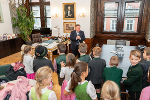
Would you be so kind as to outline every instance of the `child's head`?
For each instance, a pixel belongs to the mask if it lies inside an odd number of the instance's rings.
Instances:
[[[93,55],[96,56],[100,56],[101,50],[101,48],[99,47],[94,47],[93,50]]]
[[[61,43],[57,45],[58,48],[58,52],[61,53],[65,53],[66,51],[66,45]]]
[[[119,58],[116,56],[112,56],[110,60],[110,64],[109,62],[110,66],[118,66],[119,62]]]
[[[66,57],[66,66],[74,67],[74,66],[76,62],[76,56],[75,58],[74,54],[70,53],[68,53]]]
[[[79,46],[79,51],[78,49],[79,53],[84,53],[84,55],[87,51],[87,44],[83,43],[80,43]]]
[[[35,78],[36,82],[37,80],[36,85],[36,90],[39,97],[41,98],[41,89],[45,87],[50,85],[50,83],[52,80],[52,71],[48,66],[44,66],[44,67],[39,68],[36,73]]]
[[[41,45],[37,45],[39,46],[36,46],[35,51],[35,56],[37,57],[41,57],[42,58],[46,56],[48,51],[47,48]]]
[[[143,57],[145,60],[150,60],[150,47],[146,47],[144,50]]]
[[[32,49],[31,46],[28,45],[24,47],[24,54],[26,54],[31,53]]]
[[[129,58],[132,66],[134,66],[140,62],[141,58],[141,52],[137,50],[132,50],[130,53],[130,57]]]
[[[74,70],[71,75],[71,83],[70,90],[73,91],[74,91],[75,88],[78,84],[78,82],[81,82],[83,78],[85,81],[86,76],[87,78],[88,72],[88,64],[84,62],[79,62],[75,64],[74,69]]]
[[[120,100],[120,92],[118,91],[120,91],[117,84],[115,82],[111,81],[107,80],[109,81],[106,81],[103,85],[102,89],[101,96],[103,99],[104,100]]]

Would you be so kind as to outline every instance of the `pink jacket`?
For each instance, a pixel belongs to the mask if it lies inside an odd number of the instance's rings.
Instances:
[[[29,81],[26,77],[20,76],[16,79],[19,80],[15,83],[3,83],[6,84],[6,87],[0,91],[0,100],[2,100],[6,97],[8,93],[12,95],[11,96],[9,100],[27,100],[27,98],[26,94],[29,90],[30,92],[31,87],[29,83]]]
[[[141,93],[140,98],[140,100],[150,100],[150,86],[149,86],[145,88],[144,88]]]
[[[27,100],[27,98],[26,94],[31,88],[31,86],[29,84],[29,80],[26,78],[22,76],[20,76],[16,79],[22,79],[20,80],[16,83],[12,89],[11,96],[9,100]]]

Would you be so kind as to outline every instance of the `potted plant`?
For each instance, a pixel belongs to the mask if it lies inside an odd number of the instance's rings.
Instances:
[[[32,32],[32,30],[34,26],[33,12],[31,12],[28,14],[27,15],[27,10],[25,6],[21,5],[16,9],[17,17],[13,17],[12,19],[13,25],[13,27],[18,27],[20,33],[19,36],[27,43],[32,43],[31,40],[30,36]]]

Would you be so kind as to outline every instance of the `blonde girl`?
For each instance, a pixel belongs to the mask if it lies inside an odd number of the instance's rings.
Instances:
[[[120,91],[118,86],[115,82],[111,81],[107,80],[109,81],[106,81],[103,85],[101,95],[102,100],[121,100],[120,97]]]
[[[29,94],[29,99],[32,100],[57,100],[57,98],[55,92],[49,89],[48,87],[49,87],[52,80],[52,70],[47,66],[43,66],[45,67],[42,67],[37,70],[35,78],[37,82],[36,83],[35,87],[32,87]]]

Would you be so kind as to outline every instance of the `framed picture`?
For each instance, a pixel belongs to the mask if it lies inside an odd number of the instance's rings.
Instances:
[[[64,33],[71,33],[71,31],[75,30],[75,28],[76,22],[64,22]]]
[[[0,23],[4,22],[3,21],[2,11],[1,6],[1,2],[0,5]]]
[[[76,18],[76,4],[74,3],[63,3],[63,19],[66,20],[75,20]]]

